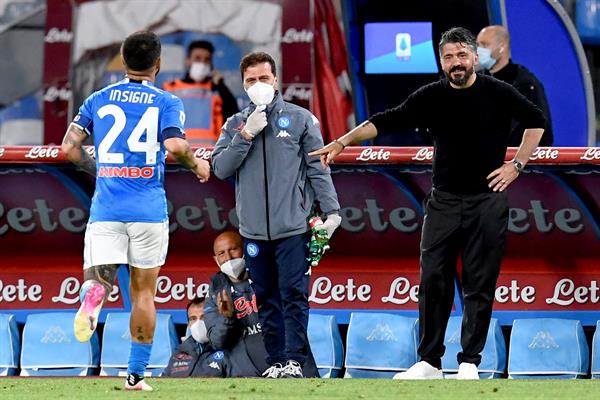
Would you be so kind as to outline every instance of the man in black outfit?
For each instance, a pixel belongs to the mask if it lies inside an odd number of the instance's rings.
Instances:
[[[345,135],[310,155],[320,155],[322,163],[329,164],[351,142],[373,139],[379,130],[408,123],[429,128],[434,141],[433,188],[425,200],[425,215],[420,246],[421,266],[419,301],[420,342],[418,351],[421,360],[406,371],[395,375],[399,379],[442,379],[441,360],[445,350],[444,336],[453,303],[457,257],[461,254],[463,267],[461,279],[464,299],[464,312],[461,337],[462,352],[458,354],[459,370],[457,379],[479,379],[478,369],[490,322],[496,284],[504,251],[508,218],[507,187],[516,179],[537,146],[547,124],[541,110],[511,86],[492,77],[476,74],[473,69],[477,61],[476,43],[472,34],[464,28],[453,28],[443,34],[439,44],[441,63],[446,78],[420,88],[398,106],[375,115]],[[512,119],[519,121],[525,129],[515,159],[504,163]]]
[[[550,110],[543,85],[532,72],[522,65],[513,63],[510,57],[510,36],[508,31],[504,26],[494,25],[483,28],[477,36],[477,50],[480,68],[489,72],[492,76],[513,86],[525,97],[540,108],[546,118],[547,124],[544,133],[540,142],[540,146],[553,146],[553,134],[551,121]],[[519,146],[524,128],[521,124],[513,121],[509,142],[509,146]]]

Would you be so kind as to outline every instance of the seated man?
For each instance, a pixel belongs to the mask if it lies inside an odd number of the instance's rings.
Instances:
[[[215,239],[213,247],[215,260],[221,271],[211,277],[209,292],[205,307],[205,318],[209,343],[213,348],[227,351],[229,356],[227,361],[228,367],[227,376],[234,377],[260,377],[269,367],[266,361],[267,353],[264,345],[256,301],[256,296],[248,278],[243,257],[243,242],[241,236],[235,232],[228,231],[221,234]],[[308,349],[308,357],[302,374],[306,377],[318,377],[318,371],[310,349]]]
[[[206,334],[206,327],[204,324],[204,307],[205,301],[204,297],[197,297],[187,305],[188,329],[191,333],[177,348],[169,361],[168,365],[162,375],[164,377],[187,377],[191,376],[200,377],[222,377],[226,376],[226,354],[222,351],[216,351],[207,344],[208,340]]]

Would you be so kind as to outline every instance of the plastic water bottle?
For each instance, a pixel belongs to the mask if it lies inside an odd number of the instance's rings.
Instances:
[[[308,245],[309,249],[309,255],[308,260],[310,263],[311,267],[315,267],[319,264],[324,252],[330,248],[329,243],[328,245],[329,240],[326,229],[323,228],[323,221],[317,214],[309,218],[309,225],[311,232],[311,239]]]

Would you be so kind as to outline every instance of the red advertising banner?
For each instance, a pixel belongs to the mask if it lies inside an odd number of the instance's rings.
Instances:
[[[46,17],[44,45],[44,70],[43,75],[44,97],[43,115],[44,125],[44,143],[51,144],[56,144],[60,143],[68,122],[69,105],[72,95],[69,76],[71,60],[71,47],[73,39],[72,24],[74,2],[61,0],[46,0]]]
[[[284,11],[282,15],[281,60],[281,85],[282,95],[285,100],[299,105],[311,110],[310,104],[312,100],[313,58],[312,46],[314,37],[311,6],[313,1],[282,0],[281,4]]]
[[[431,148],[350,147],[336,162],[331,172],[342,207],[343,222],[331,241],[332,250],[313,271],[310,292],[312,309],[335,312],[342,323],[352,310],[382,310],[415,313],[419,280],[419,243],[423,214],[421,202],[430,189]],[[539,148],[525,171],[508,190],[510,209],[507,251],[496,293],[495,315],[511,317],[522,312],[565,312],[588,323],[599,318],[600,243],[600,148]],[[95,181],[68,163],[58,147],[32,147],[0,147],[0,310],[29,312],[50,309],[72,309],[76,307],[81,276],[83,237]],[[212,258],[212,241],[221,231],[237,229],[232,183],[212,178],[208,184],[200,185],[189,172],[172,164],[165,177],[170,219],[170,245],[167,263],[161,273],[156,296],[157,308],[164,310],[184,310],[189,299],[207,293],[209,277],[218,269]],[[129,297],[117,286],[107,307],[118,308],[127,307]],[[195,152],[197,158],[210,158],[211,148],[196,147]],[[507,160],[515,154],[511,148]]]
[[[433,159],[434,151],[432,147],[392,147],[362,146],[350,146],[334,160],[338,164],[364,165],[409,164],[424,164],[429,165]],[[600,147],[562,147],[558,148],[546,147],[538,147],[530,159],[528,165],[545,165],[600,164]],[[32,162],[55,163],[64,163],[68,161],[66,157],[60,150],[60,146],[0,146],[0,163],[28,163]],[[195,156],[199,158],[209,159],[212,152],[212,146],[194,146]],[[507,161],[513,159],[516,153],[517,148],[509,148],[505,157]],[[86,145],[86,150],[93,155],[94,151],[93,147]],[[173,157],[169,157],[168,162],[174,163]]]

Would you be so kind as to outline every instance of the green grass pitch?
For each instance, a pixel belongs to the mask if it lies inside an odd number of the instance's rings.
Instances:
[[[154,387],[154,392],[125,392],[122,388],[125,379],[111,378],[10,378],[0,378],[0,399],[83,399],[87,400],[125,398],[152,399],[193,399],[258,400],[275,399],[279,400],[292,399],[304,400],[321,399],[404,399],[408,400],[421,399],[459,399],[463,400],[496,399],[572,399],[579,400],[600,398],[600,380],[509,380],[505,379],[472,381],[396,381],[388,379],[292,379],[285,380],[247,379],[209,379],[187,378],[183,379],[149,378],[147,382]]]

